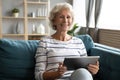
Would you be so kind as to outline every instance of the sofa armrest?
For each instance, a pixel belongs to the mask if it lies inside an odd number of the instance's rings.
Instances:
[[[99,44],[96,45],[95,43],[96,46],[92,48],[91,47],[91,51],[90,54],[96,56],[100,56],[99,62],[100,64],[100,69],[98,73],[98,75],[99,79],[104,80],[116,80],[120,79],[120,50],[118,49],[103,45]]]
[[[120,49],[109,46],[97,43],[95,43],[93,44],[97,47],[99,47],[109,50],[114,51],[117,52],[115,51],[120,52]]]

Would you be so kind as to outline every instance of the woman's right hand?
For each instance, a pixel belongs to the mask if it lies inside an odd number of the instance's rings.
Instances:
[[[44,80],[54,80],[59,78],[67,71],[67,67],[62,64],[64,63],[59,63],[59,66],[57,71],[53,71],[49,72],[47,71],[43,73],[43,76]]]
[[[67,71],[67,67],[62,64],[64,63],[59,63],[58,72],[60,75],[61,76]]]

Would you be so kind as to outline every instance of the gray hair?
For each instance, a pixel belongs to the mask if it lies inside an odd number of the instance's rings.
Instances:
[[[74,20],[74,14],[72,6],[68,3],[59,3],[55,5],[51,10],[49,16],[49,21],[50,25],[54,31],[55,29],[56,31],[56,27],[57,26],[53,25],[53,19],[55,18],[56,14],[60,12],[61,10],[65,9],[69,11],[70,11],[70,12],[72,16],[73,22]]]

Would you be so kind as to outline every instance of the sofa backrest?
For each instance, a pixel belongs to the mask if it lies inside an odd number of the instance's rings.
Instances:
[[[36,51],[38,43],[38,41],[31,41],[17,40],[1,39],[0,42],[0,80],[33,80],[34,78],[34,66],[35,62],[34,55]]]
[[[27,40],[29,41],[21,40],[16,40],[4,39],[0,39],[0,80],[33,80],[34,78],[34,69],[35,61],[34,56],[36,52],[37,46],[39,42],[38,40]],[[94,45],[93,44],[93,42],[90,36],[88,35],[77,35],[79,36],[75,36],[81,38],[83,41],[88,52]]]
[[[90,55],[89,52],[90,54],[90,50],[93,46],[94,48],[94,42],[91,36],[87,34],[83,34],[85,35],[77,35],[76,37],[80,38],[83,42],[86,48],[88,55]]]

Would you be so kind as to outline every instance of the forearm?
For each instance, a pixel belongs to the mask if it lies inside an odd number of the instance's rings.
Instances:
[[[58,71],[53,71],[55,72],[44,72],[43,75],[43,79],[46,80],[54,80],[60,77],[61,77],[61,73],[60,75]]]

